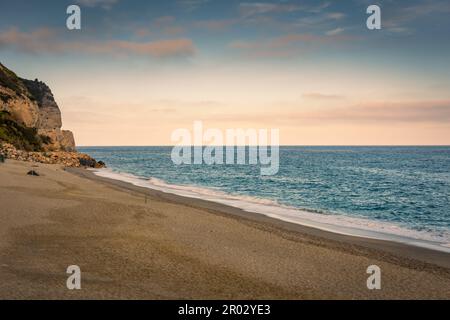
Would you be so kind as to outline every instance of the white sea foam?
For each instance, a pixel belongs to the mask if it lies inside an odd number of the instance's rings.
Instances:
[[[257,213],[280,220],[311,227],[340,234],[368,238],[393,241],[450,253],[450,233],[435,234],[430,232],[413,230],[391,223],[371,220],[363,218],[351,217],[344,215],[317,213],[282,205],[272,200],[255,198],[248,196],[233,195],[217,190],[193,186],[172,185],[156,178],[147,179],[126,173],[117,172],[110,169],[94,169],[94,173],[99,176],[130,183],[136,186],[143,187],[191,198],[201,199],[239,208],[245,211]]]

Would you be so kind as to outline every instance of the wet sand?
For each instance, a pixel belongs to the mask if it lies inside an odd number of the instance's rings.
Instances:
[[[450,254],[386,241],[372,240],[341,235],[288,223],[214,203],[181,197],[95,176],[87,170],[65,170],[59,166],[8,161],[0,167],[0,299],[402,299],[450,299]],[[70,291],[66,287],[68,265],[79,265],[82,272],[82,289]],[[381,268],[382,290],[368,290],[366,269],[369,265],[377,265]],[[38,177],[25,175],[31,168],[42,175]]]

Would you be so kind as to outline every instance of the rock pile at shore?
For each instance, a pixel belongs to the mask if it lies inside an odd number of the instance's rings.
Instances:
[[[59,164],[68,167],[79,167],[102,168],[107,166],[101,161],[97,161],[88,155],[83,153],[75,152],[55,151],[57,152],[30,152],[16,149],[14,146],[8,143],[0,143],[0,154],[4,155],[6,159],[10,159],[22,161],[34,162],[48,164]]]

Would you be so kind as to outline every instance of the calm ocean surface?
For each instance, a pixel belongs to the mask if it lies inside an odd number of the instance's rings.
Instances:
[[[361,227],[366,230],[374,230],[434,241],[449,245],[450,241],[450,147],[280,147],[280,169],[276,176],[261,176],[258,165],[174,165],[170,159],[171,147],[86,147],[79,150],[105,162],[109,168],[103,173],[127,181],[141,181],[137,184],[190,196],[222,202],[250,210],[259,205],[259,210],[272,210],[273,216],[285,214],[286,220],[295,219],[297,215],[324,223]]]

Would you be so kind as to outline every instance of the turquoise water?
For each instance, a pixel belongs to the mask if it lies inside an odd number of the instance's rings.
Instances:
[[[261,176],[258,165],[174,165],[170,159],[171,147],[88,147],[79,149],[106,163],[114,171],[128,174],[138,177],[143,181],[148,180],[155,186],[171,186],[175,190],[201,192],[210,199],[228,195],[243,202],[264,204],[286,208],[294,208],[314,215],[325,221],[335,218],[333,223],[344,223],[345,218],[354,218],[359,222],[367,220],[366,228],[375,228],[380,225],[388,226],[392,232],[410,232],[420,238],[429,238],[445,243],[450,243],[450,147],[280,147],[280,168],[278,174],[273,176]]]

